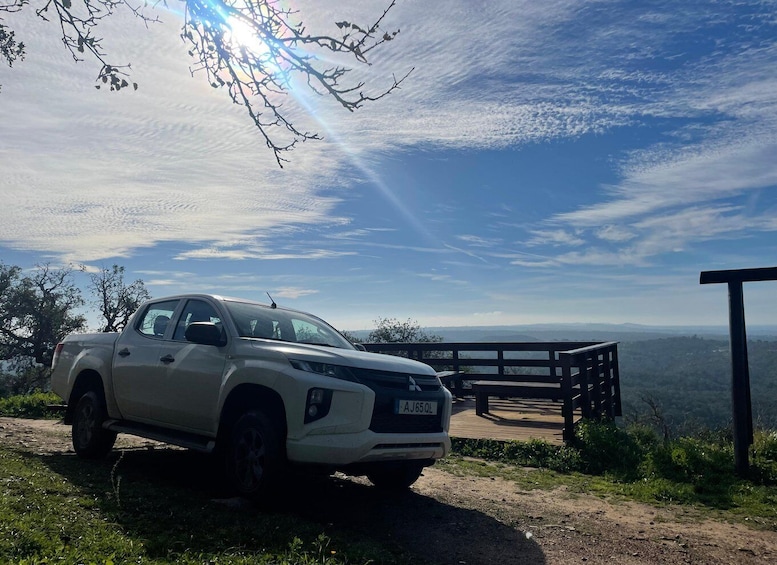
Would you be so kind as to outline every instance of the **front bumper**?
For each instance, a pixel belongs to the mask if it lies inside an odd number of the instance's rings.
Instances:
[[[298,440],[288,439],[286,446],[288,460],[297,463],[342,466],[357,463],[412,460],[429,460],[442,458],[450,452],[451,444],[447,432],[416,434],[399,433],[395,434],[376,433],[368,430],[357,433],[322,435],[310,435]]]

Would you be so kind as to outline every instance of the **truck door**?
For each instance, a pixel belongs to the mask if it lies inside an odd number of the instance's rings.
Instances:
[[[152,407],[151,418],[165,425],[200,433],[216,433],[218,423],[218,403],[226,359],[227,346],[221,347],[191,343],[185,340],[185,329],[192,322],[211,322],[218,325],[222,323],[221,316],[214,305],[204,299],[188,299],[177,318],[174,330],[163,343],[158,353],[161,366],[159,386]]]
[[[152,407],[159,392],[163,368],[159,362],[160,356],[159,351],[164,342],[166,336],[172,336],[174,327],[171,321],[181,301],[176,299],[152,303],[133,318],[131,326],[124,329],[117,341],[114,352],[113,365],[113,384],[116,401],[122,415],[125,419],[143,422],[152,422]]]

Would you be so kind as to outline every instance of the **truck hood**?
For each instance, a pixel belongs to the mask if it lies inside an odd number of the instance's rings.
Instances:
[[[313,345],[284,342],[273,342],[270,347],[288,358],[314,362],[380,371],[409,373],[413,374],[432,375],[436,374],[435,370],[427,364],[401,357],[391,355]],[[253,346],[264,349],[268,347],[268,342],[264,341],[261,344],[257,343]]]

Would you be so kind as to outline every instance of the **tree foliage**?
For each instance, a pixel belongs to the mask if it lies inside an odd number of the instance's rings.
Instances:
[[[103,268],[97,273],[91,274],[89,288],[94,297],[93,303],[99,311],[104,322],[100,328],[101,332],[119,332],[126,326],[131,315],[135,312],[142,302],[151,298],[142,280],[138,279],[127,285],[124,280],[125,267],[114,264],[111,268]]]
[[[13,30],[4,25],[0,18],[0,58],[4,59],[11,68],[17,59],[24,59],[25,48],[24,44],[17,41]],[[18,11],[23,3],[19,0],[14,0],[10,3],[5,0],[0,0],[0,11],[11,12]]]
[[[443,341],[442,337],[425,332],[416,321],[409,319],[403,322],[395,318],[380,318],[374,321],[376,328],[370,332],[367,338],[367,343],[409,343],[416,342],[435,343]]]
[[[49,365],[57,342],[67,334],[82,329],[86,320],[77,310],[84,304],[79,289],[73,284],[71,268],[52,268],[49,264],[38,265],[30,274],[24,275],[19,267],[0,264],[0,360],[24,359],[31,360],[38,364]]]
[[[388,84],[373,93],[364,92],[365,82],[349,80],[351,68],[333,60],[348,60],[350,65],[369,65],[368,54],[374,49],[395,38],[400,30],[386,30],[382,27],[385,17],[395,4],[395,0],[369,25],[361,25],[344,20],[334,22],[331,33],[309,33],[297,11],[282,7],[281,0],[181,0],[185,5],[182,37],[195,61],[190,72],[204,74],[211,86],[225,89],[233,102],[244,107],[280,167],[287,160],[283,155],[302,141],[320,139],[319,134],[300,129],[292,123],[283,103],[284,96],[291,92],[293,82],[298,79],[315,93],[330,97],[349,111],[357,110],[366,102],[381,98],[398,88],[412,69],[399,78],[394,76]],[[130,0],[47,0],[35,13],[45,20],[52,20],[58,25],[63,43],[77,62],[89,58],[98,62],[97,88],[105,87],[112,91],[120,91],[130,86],[130,64],[115,64],[103,48],[99,25],[118,12],[131,13],[146,25],[159,21],[151,12],[159,4]],[[24,56],[25,44],[17,42],[11,29],[0,23],[0,52],[9,64]],[[29,0],[0,0],[0,12],[16,12],[24,8]],[[138,89],[137,83],[131,82],[133,89]]]

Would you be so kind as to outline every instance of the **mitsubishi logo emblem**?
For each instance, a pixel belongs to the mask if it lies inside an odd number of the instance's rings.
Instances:
[[[422,390],[417,384],[415,380],[414,380],[412,376],[408,375],[409,383],[409,391],[414,392],[421,392]]]

